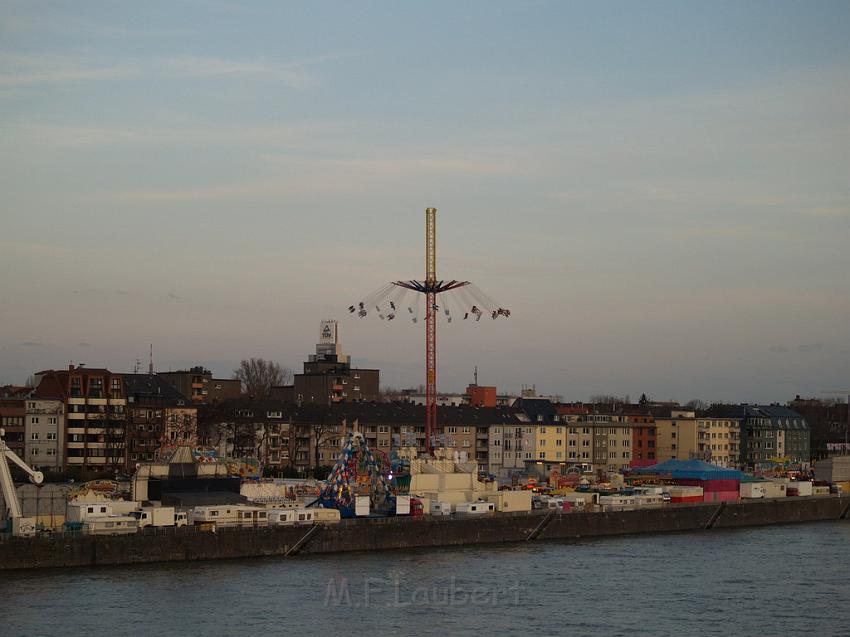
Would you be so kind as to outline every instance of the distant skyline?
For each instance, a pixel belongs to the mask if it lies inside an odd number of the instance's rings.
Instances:
[[[393,278],[422,278],[424,209],[437,207],[439,275],[471,279],[513,313],[508,321],[440,324],[439,390],[462,390],[478,365],[480,383],[515,392],[524,384],[575,401],[600,393],[687,399],[769,402],[850,386],[850,2],[447,2],[300,5],[193,0],[180,3],[0,3],[0,383],[22,383],[33,372],[80,362],[126,372],[153,347],[158,370],[204,365],[227,377],[243,357],[262,356],[297,370],[315,344],[320,319],[339,318],[343,343],[356,365],[381,368],[383,384],[401,387],[423,384],[423,325],[356,321],[346,306]]]

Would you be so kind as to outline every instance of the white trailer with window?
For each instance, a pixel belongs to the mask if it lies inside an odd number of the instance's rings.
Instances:
[[[482,502],[464,502],[456,504],[456,513],[461,514],[480,514],[495,513],[495,507],[494,503],[488,502]]]
[[[107,517],[114,514],[113,508],[111,504],[107,502],[73,502],[67,504],[66,517],[67,522],[77,522],[84,523],[91,519]]]
[[[138,520],[132,516],[114,516],[94,517],[88,519],[83,526],[83,532],[90,535],[108,535],[133,534],[137,532],[138,528]]]

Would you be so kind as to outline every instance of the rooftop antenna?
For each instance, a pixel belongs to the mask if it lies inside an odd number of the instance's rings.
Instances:
[[[477,364],[474,369],[474,385],[477,386],[478,384],[478,369]]]
[[[149,365],[148,371],[149,375],[153,375],[154,373],[153,352],[153,348],[152,343],[150,346]]]

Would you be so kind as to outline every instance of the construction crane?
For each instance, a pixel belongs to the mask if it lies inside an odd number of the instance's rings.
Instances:
[[[425,280],[399,280],[390,282],[369,295],[359,302],[348,307],[349,312],[363,318],[367,317],[374,308],[381,320],[392,321],[402,314],[405,306],[413,323],[418,323],[420,310],[419,301],[423,296],[425,301],[426,353],[425,450],[432,456],[437,428],[437,320],[442,315],[450,324],[456,316],[464,321],[479,322],[484,315],[494,319],[510,317],[511,311],[500,306],[469,281],[457,280],[441,280],[437,279],[436,254],[436,208],[426,208],[425,247]],[[410,292],[414,293],[415,301],[410,304],[406,303]]]
[[[845,424],[845,429],[844,452],[846,453],[850,452],[850,390],[831,390],[829,391],[821,391],[821,394],[842,395],[842,396],[846,395],[848,400],[847,405],[847,421]]]
[[[6,430],[0,429],[0,484],[5,502],[6,516],[12,523],[12,535],[24,537],[35,535],[35,518],[23,517],[21,505],[16,493],[9,466],[9,461],[11,461],[23,470],[27,475],[30,481],[37,486],[41,485],[43,481],[43,474],[31,468],[12,451],[6,444],[4,438]]]

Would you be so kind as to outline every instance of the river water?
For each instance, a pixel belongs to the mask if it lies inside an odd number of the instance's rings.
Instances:
[[[535,635],[616,636],[765,635],[850,636],[850,522],[827,522],[726,531],[636,536],[555,543],[539,543],[415,550],[113,567],[4,574],[0,602],[0,635],[263,635],[442,635]]]

